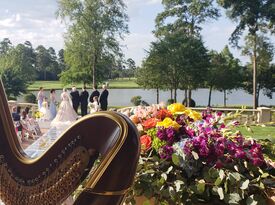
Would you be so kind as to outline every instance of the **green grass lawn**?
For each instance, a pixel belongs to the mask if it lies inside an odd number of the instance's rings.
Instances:
[[[266,127],[258,126],[252,126],[250,127],[251,131],[247,130],[248,129],[243,126],[240,126],[236,128],[236,130],[240,130],[243,135],[247,137],[251,137],[255,139],[268,139],[274,142],[275,142],[275,126],[264,126]]]
[[[47,90],[52,89],[63,89],[64,87],[69,88],[71,88],[72,85],[65,85],[60,82],[62,81],[36,81],[28,87],[28,90],[32,91],[35,90],[39,90],[40,87],[42,87]],[[126,79],[117,79],[108,81],[109,85],[109,88],[139,88],[139,86],[135,83],[135,79],[134,78],[128,79],[128,78]],[[72,84],[74,85],[78,88],[80,88],[84,85],[82,84]],[[90,88],[92,88],[91,84],[87,86]]]

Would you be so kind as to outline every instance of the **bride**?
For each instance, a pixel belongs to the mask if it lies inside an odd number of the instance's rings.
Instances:
[[[64,88],[62,93],[61,96],[61,102],[56,116],[51,123],[51,126],[55,126],[56,127],[60,126],[62,127],[71,125],[74,121],[75,122],[78,116],[74,109],[73,110],[71,99],[68,93],[66,88]]]

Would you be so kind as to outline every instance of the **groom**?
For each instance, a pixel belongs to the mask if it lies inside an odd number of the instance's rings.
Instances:
[[[83,116],[87,115],[88,104],[88,100],[89,94],[86,89],[86,86],[84,86],[80,95],[81,112],[82,117]]]
[[[72,99],[73,108],[75,111],[77,113],[80,101],[80,98],[78,90],[77,92],[75,85],[74,87],[73,85],[72,90],[70,94]]]

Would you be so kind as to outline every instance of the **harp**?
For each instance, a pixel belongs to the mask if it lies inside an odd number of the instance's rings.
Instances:
[[[28,158],[24,153],[20,145],[14,129],[5,93],[2,83],[0,81],[0,199],[7,205],[57,205],[62,203],[79,185],[85,179],[86,181],[84,189],[79,195],[74,203],[76,205],[117,205],[122,203],[126,193],[133,182],[139,157],[140,149],[138,134],[134,125],[125,117],[119,114],[112,112],[101,112],[82,118],[65,131],[59,139],[42,155],[35,159]],[[89,174],[99,156],[101,160],[93,172]]]

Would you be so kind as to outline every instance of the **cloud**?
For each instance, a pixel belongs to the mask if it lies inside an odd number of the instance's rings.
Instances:
[[[155,40],[155,36],[154,38],[153,34],[135,33],[130,33],[132,34],[128,35],[122,43],[123,44],[127,46],[123,48],[123,49],[126,58],[131,58],[135,61],[137,65],[141,65],[141,63],[143,59],[146,55],[146,50],[148,50],[150,46],[150,43]]]

